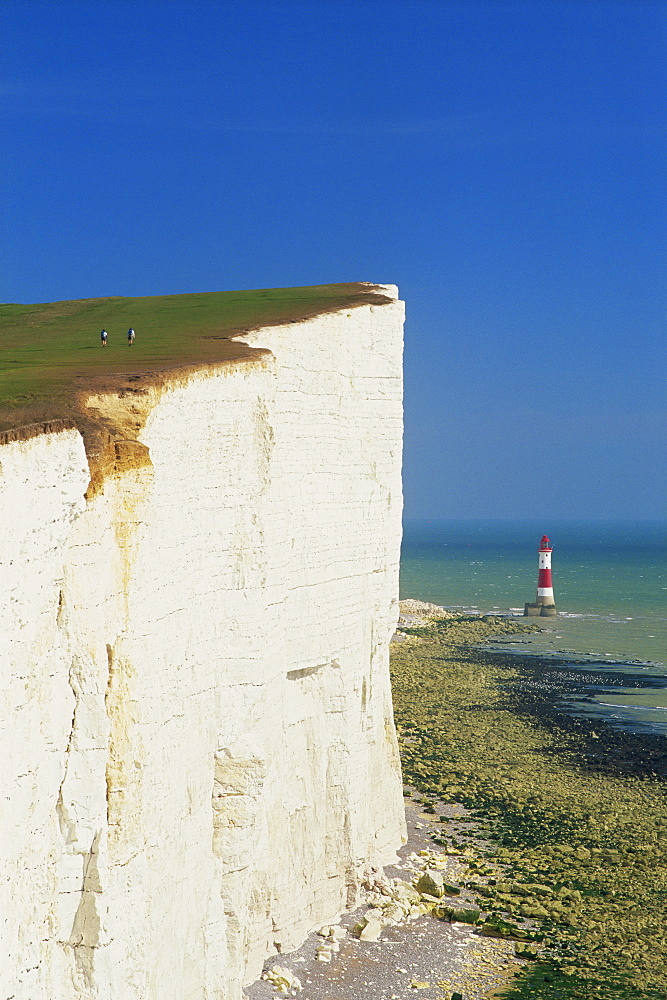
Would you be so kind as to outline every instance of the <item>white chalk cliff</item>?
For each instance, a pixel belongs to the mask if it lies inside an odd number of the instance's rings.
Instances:
[[[295,947],[311,929],[354,905],[364,868],[389,862],[404,836],[403,801],[388,674],[388,645],[397,620],[399,546],[401,529],[402,349],[403,306],[390,285],[386,304],[360,306],[244,335],[258,356],[193,372],[143,391],[137,403],[109,395],[88,400],[99,414],[139,405],[144,421],[133,446],[141,459],[109,471],[100,490],[86,492],[91,476],[81,433],[72,427],[6,441],[0,452],[0,1000],[237,1000],[270,953]]]

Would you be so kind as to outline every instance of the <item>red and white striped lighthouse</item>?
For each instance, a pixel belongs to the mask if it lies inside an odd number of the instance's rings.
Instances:
[[[543,535],[538,552],[538,583],[536,603],[540,605],[555,605],[554,598],[551,567],[551,559],[552,547],[547,536]]]
[[[551,561],[552,547],[546,533],[541,540],[538,552],[538,583],[536,600],[534,604],[525,604],[524,615],[529,616],[553,616],[557,614],[554,598],[551,567]]]

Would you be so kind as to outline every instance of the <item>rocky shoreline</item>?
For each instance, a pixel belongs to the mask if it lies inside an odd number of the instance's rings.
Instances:
[[[486,998],[564,1000],[658,1000],[667,994],[667,785],[663,769],[667,741],[611,731],[601,723],[569,716],[560,707],[562,664],[478,648],[491,636],[530,631],[540,626],[519,619],[450,613],[421,602],[402,603],[398,634],[392,644],[392,688],[404,773],[409,841],[395,866],[370,878],[365,907],[310,936],[300,951],[267,962],[265,978],[246,989],[247,1000],[265,1000],[281,993],[307,1000],[404,1000],[417,994],[427,1000],[482,1000]]]
[[[504,687],[507,703],[513,711],[538,719],[540,723],[564,739],[573,735],[575,742],[569,748],[570,753],[579,752],[581,765],[600,773],[634,775],[638,777],[667,777],[667,737],[656,733],[635,733],[607,725],[598,719],[568,712],[562,705],[565,700],[574,700],[583,703],[590,698],[591,685],[610,682],[608,678],[603,678],[583,660],[576,664],[578,672],[572,673],[573,661],[529,655],[520,656],[491,650],[488,655],[499,663],[516,670],[515,677]],[[654,687],[666,683],[662,675],[648,675],[642,678],[617,672],[613,679],[621,687]]]
[[[610,731],[602,722],[568,717],[559,707],[558,691],[544,682],[555,663],[480,650],[476,644],[493,634],[531,628],[520,621],[489,617],[458,616],[403,630],[408,639],[395,647],[392,659],[392,680],[396,718],[401,735],[404,776],[423,794],[422,802],[445,799],[465,805],[497,848],[491,858],[505,868],[504,877],[478,880],[479,899],[501,921],[519,926],[522,918],[537,919],[544,937],[533,965],[505,996],[664,998],[667,985],[667,785],[664,779],[665,740]]]

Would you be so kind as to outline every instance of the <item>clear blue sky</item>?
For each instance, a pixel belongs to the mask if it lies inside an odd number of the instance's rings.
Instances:
[[[439,2],[404,0],[203,3],[4,0],[0,7],[1,66],[1,301],[27,302],[365,280],[397,283],[407,303],[405,481],[406,515],[413,517],[653,517],[665,515],[665,246],[667,203],[665,183],[666,5],[638,0]]]

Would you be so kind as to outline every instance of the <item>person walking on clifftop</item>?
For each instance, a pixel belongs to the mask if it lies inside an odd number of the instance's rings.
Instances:
[[[108,335],[105,329],[103,329],[100,335],[102,347],[106,347],[107,343]]]
[[[132,346],[133,343],[135,339],[135,332],[133,328],[129,328],[127,335],[128,342],[128,346]]]

